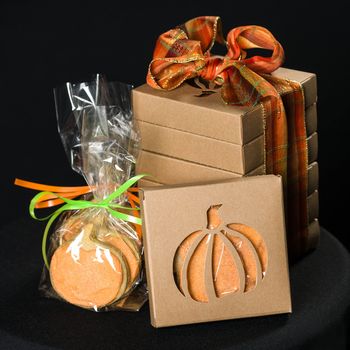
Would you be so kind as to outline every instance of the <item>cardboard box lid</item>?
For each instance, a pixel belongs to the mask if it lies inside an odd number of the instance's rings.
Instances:
[[[136,165],[136,173],[139,174],[143,173],[152,174],[153,178],[141,179],[139,183],[150,185],[154,182],[160,185],[164,184],[171,185],[175,184],[196,183],[208,181],[218,181],[242,176],[241,174],[235,173],[186,161],[158,154],[141,150],[139,159]],[[319,181],[319,176],[318,163],[313,161],[308,167],[308,196],[318,189]],[[262,164],[244,176],[264,175],[265,171],[264,165]]]
[[[198,135],[140,121],[139,125],[142,141],[142,149],[164,155],[184,160],[192,161],[192,162],[242,174],[246,174],[256,168],[264,162],[264,134],[244,145],[239,145]]]
[[[241,174],[199,164],[155,153],[142,150],[137,163],[136,164],[136,173],[138,174],[145,173],[153,175],[148,180],[166,184],[192,183],[210,181],[216,180],[217,181],[243,176]],[[261,175],[265,173],[265,169],[263,164],[260,164],[259,166],[247,174],[248,176],[255,175]]]
[[[170,91],[161,91],[153,89],[146,84],[140,86],[133,90],[133,109],[136,119],[163,126],[213,138],[237,144],[245,144],[263,133],[262,112],[259,106],[254,108],[233,106],[224,104],[221,98],[219,90],[215,93],[201,97],[196,96],[201,90],[185,83],[180,87]],[[284,68],[280,68],[272,74],[300,82],[303,86],[305,98],[305,106],[307,107],[316,102],[317,97],[316,76],[312,73],[308,73]]]
[[[286,247],[282,187],[281,177],[269,175],[267,176],[248,177],[216,183],[211,183],[200,185],[155,187],[141,190],[141,205],[143,224],[146,269],[150,300],[151,324],[156,327],[161,327],[182,324],[291,312],[291,304]],[[221,230],[227,231],[229,223],[241,223],[246,228],[253,228],[265,244],[260,241],[268,260],[266,272],[261,274],[262,268],[257,265],[258,279],[253,289],[246,292],[242,278],[238,289],[216,298],[212,283],[217,283],[217,275],[214,276],[210,265],[211,258],[206,259],[209,265],[199,265],[203,272],[198,273],[198,278],[209,278],[212,282],[205,280],[205,289],[209,297],[207,302],[196,301],[187,289],[189,284],[184,283],[184,291],[180,291],[175,281],[173,271],[174,259],[178,252],[178,248],[189,235],[199,232],[204,235],[203,242],[220,237]],[[253,253],[255,261],[259,262],[259,254],[254,249],[257,243],[250,243],[237,230],[231,233],[242,241],[231,247],[240,276],[244,276],[246,265],[240,267],[241,261],[245,261],[244,255],[240,258],[234,251],[247,243]],[[220,213],[222,224],[215,231],[206,229],[206,216],[208,208],[216,204],[221,204]],[[197,247],[196,245],[186,252],[188,265]],[[184,263],[183,270],[186,282],[190,267]],[[208,245],[206,252],[212,249]]]

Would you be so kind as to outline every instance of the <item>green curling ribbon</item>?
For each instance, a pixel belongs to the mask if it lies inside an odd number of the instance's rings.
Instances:
[[[29,211],[32,218],[39,221],[48,221],[45,228],[42,240],[42,255],[46,266],[49,270],[49,265],[46,252],[47,238],[51,226],[58,216],[65,211],[74,210],[80,210],[90,208],[104,208],[114,217],[129,222],[140,225],[142,224],[142,219],[137,217],[120,212],[116,209],[133,210],[139,210],[139,208],[132,208],[126,207],[113,203],[113,201],[125,192],[134,184],[143,177],[149,175],[145,174],[141,174],[131,178],[124,183],[115,191],[107,197],[99,202],[95,202],[83,200],[73,200],[58,195],[52,192],[46,191],[41,192],[34,196],[30,203]],[[48,216],[40,218],[35,215],[35,207],[40,198],[48,194],[53,195],[60,199],[66,203]]]

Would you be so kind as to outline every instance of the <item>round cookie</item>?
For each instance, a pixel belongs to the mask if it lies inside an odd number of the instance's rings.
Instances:
[[[60,227],[59,230],[60,245],[64,243],[65,242],[74,240],[76,236],[80,233],[84,225],[83,221],[79,215],[73,215],[66,219]]]
[[[118,233],[114,233],[106,235],[101,235],[102,237],[98,237],[98,239],[107,244],[120,251],[124,258],[129,270],[130,275],[129,282],[125,291],[126,294],[133,286],[136,281],[139,277],[140,272],[141,268],[141,256],[140,249],[134,241],[133,239],[126,235]]]
[[[110,303],[116,299],[122,286],[124,277],[120,260],[112,254],[108,254],[103,248],[97,247],[96,249],[86,250],[80,247],[78,257],[73,257],[71,252],[69,243],[65,243],[56,250],[51,260],[50,271],[50,275],[52,286],[59,295],[69,303],[88,308],[102,307]]]
[[[91,235],[94,225],[90,223],[83,227],[80,233],[73,241],[63,243],[54,253],[51,260],[50,269],[50,277],[52,285],[55,290],[62,298],[71,303],[82,307],[93,308],[99,308],[107,305],[118,299],[124,294],[129,281],[129,271],[122,253],[117,249],[102,243],[97,243],[91,239]]]

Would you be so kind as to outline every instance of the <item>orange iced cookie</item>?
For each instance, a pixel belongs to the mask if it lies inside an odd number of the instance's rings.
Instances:
[[[207,243],[207,237],[204,237],[198,245],[193,254],[189,262],[188,267],[187,274],[188,290],[191,296],[194,300],[204,302],[208,302],[208,296],[206,291],[205,280],[205,276],[206,256],[208,248]]]
[[[233,245],[238,253],[242,263],[245,274],[245,283],[244,290],[246,292],[255,288],[257,281],[257,265],[255,256],[247,242],[236,236],[230,233],[223,232]]]
[[[104,236],[101,240],[111,246],[119,250],[123,256],[128,267],[130,275],[129,281],[126,292],[130,289],[138,278],[140,273],[141,265],[141,254],[139,250],[140,249],[137,245],[132,239],[127,236],[117,233],[119,234],[112,234]]]
[[[208,302],[210,294],[209,291],[213,286],[216,297],[220,298],[231,293],[235,293],[239,290],[246,292],[255,288],[258,280],[258,265],[260,262],[262,273],[262,278],[264,278],[267,267],[267,251],[265,243],[262,237],[255,229],[243,224],[223,224],[218,212],[221,205],[214,205],[209,208],[207,212],[207,231],[201,230],[193,232],[181,242],[175,254],[173,266],[175,282],[182,294],[186,295],[184,288],[184,281],[187,280],[187,290],[192,299],[201,302]],[[226,227],[237,232],[227,232]],[[210,258],[210,264],[206,263]],[[239,270],[243,271],[241,276]]]
[[[129,279],[127,267],[123,255],[116,249],[110,249],[91,240],[90,236],[94,225],[90,223],[83,228],[78,236],[71,242],[67,242],[61,245],[54,253],[51,260],[50,269],[50,277],[52,285],[55,290],[62,298],[71,303],[83,307],[91,308],[95,307],[99,308],[109,304],[121,297],[125,292]]]
[[[180,291],[184,294],[183,285],[183,273],[185,272],[183,267],[188,254],[191,247],[195,241],[203,232],[201,231],[196,231],[191,234],[181,243],[176,252],[174,260],[174,264],[173,268],[174,272],[174,278],[177,285]]]
[[[240,278],[237,267],[235,263],[233,255],[222,240],[218,234],[214,236],[212,255],[212,270],[214,285],[215,292],[217,297],[221,297],[227,295],[225,294],[236,292],[240,287]]]
[[[263,239],[259,233],[253,228],[249,226],[243,224],[237,223],[234,223],[227,225],[227,227],[233,230],[238,232],[244,236],[251,242],[254,247],[256,251],[261,265],[262,273],[262,277],[264,277],[266,273],[267,269],[268,259],[268,254],[266,245]]]

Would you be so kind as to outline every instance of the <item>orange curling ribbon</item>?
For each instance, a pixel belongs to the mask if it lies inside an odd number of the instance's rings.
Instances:
[[[14,184],[21,187],[36,190],[38,191],[53,192],[52,194],[47,194],[40,197],[35,206],[36,209],[48,208],[56,206],[64,203],[64,201],[56,196],[72,199],[88,193],[92,193],[92,188],[89,186],[55,186],[42,184],[28,181],[16,178]],[[140,214],[135,203],[139,204],[140,202],[139,198],[134,194],[140,190],[136,187],[130,187],[126,193],[130,205],[134,210],[132,212],[134,216],[139,218]],[[141,226],[134,223],[137,234],[140,239],[142,237],[142,233]]]

